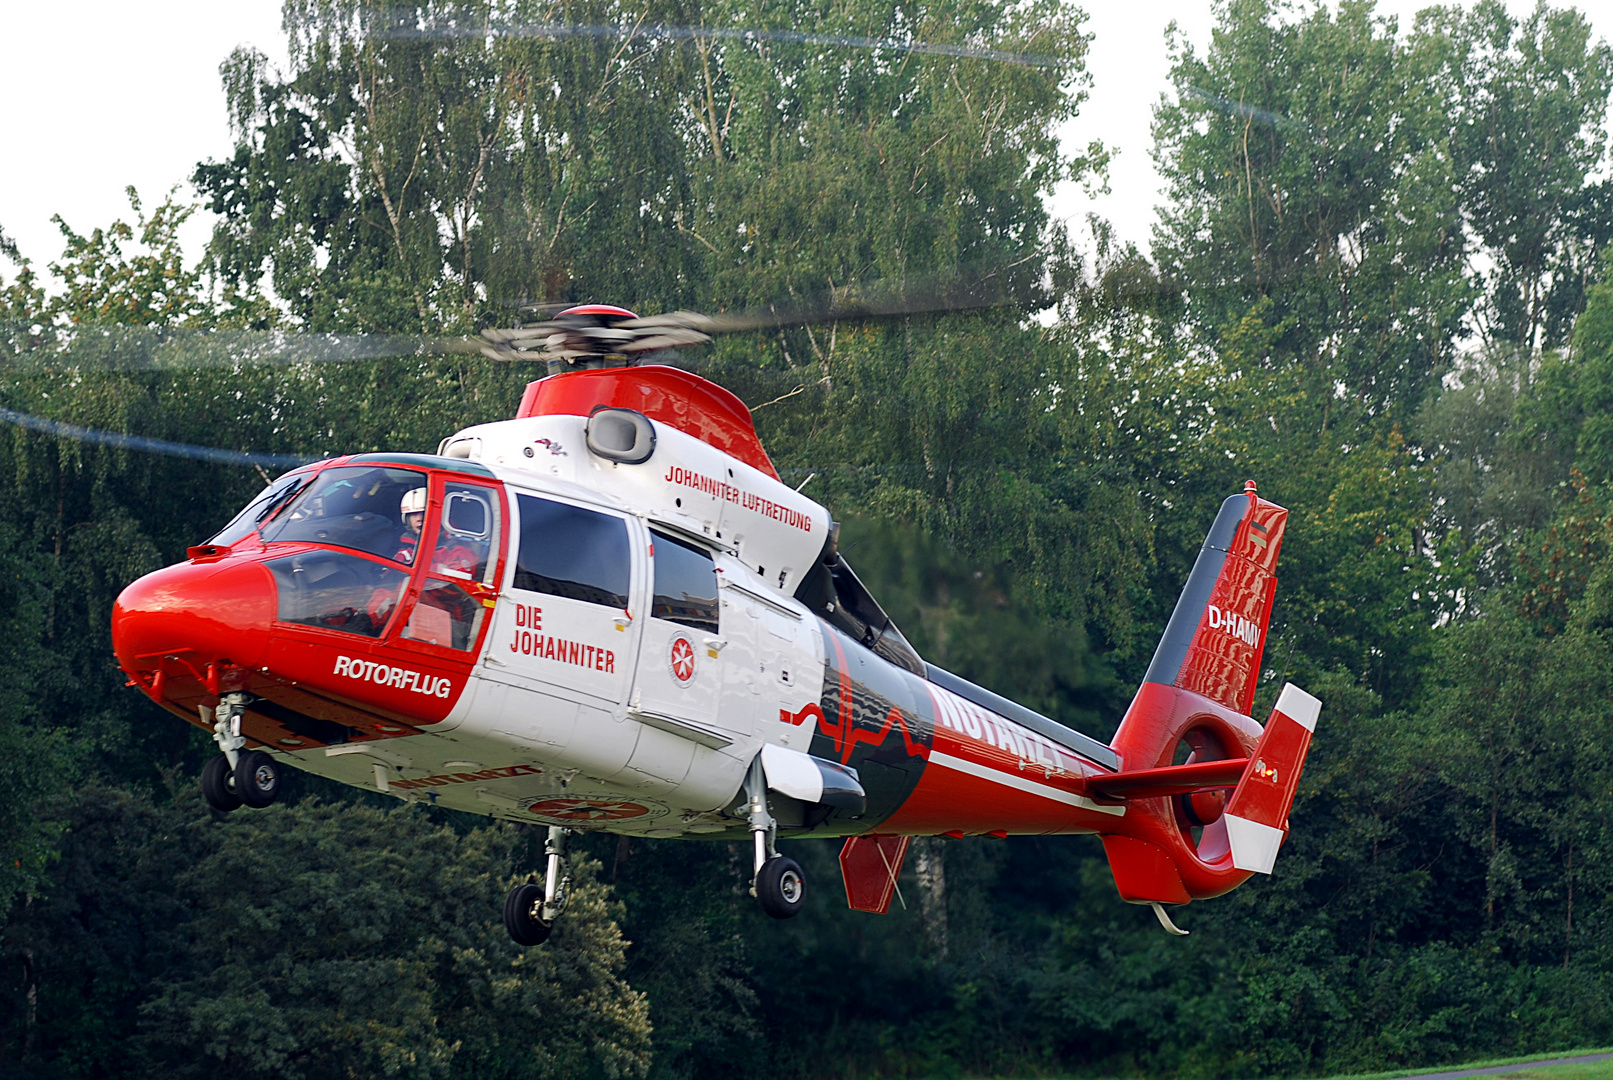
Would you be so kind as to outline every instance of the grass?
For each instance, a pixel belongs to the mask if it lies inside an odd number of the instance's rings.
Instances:
[[[1524,1064],[1531,1062],[1613,1052],[1613,1048],[1603,1047],[1556,1051],[1517,1057],[1487,1059],[1419,1068],[1356,1074],[1341,1074],[1323,1080],[1391,1080],[1395,1078],[1505,1065]],[[1613,1060],[1580,1064],[1564,1065],[1538,1070],[1521,1070],[1503,1075],[1514,1077],[1550,1076],[1552,1080],[1613,1080]]]
[[[1321,1080],[1394,1080],[1398,1078],[1505,1065],[1511,1065],[1613,1052],[1613,1047],[1605,1047],[1556,1051],[1519,1057],[1496,1058],[1418,1068],[1369,1073],[1343,1074],[1327,1077]],[[1596,1062],[1560,1065],[1539,1069],[1524,1069],[1502,1075],[1503,1080],[1531,1080],[1538,1077],[1544,1080],[1613,1080],[1613,1060]]]

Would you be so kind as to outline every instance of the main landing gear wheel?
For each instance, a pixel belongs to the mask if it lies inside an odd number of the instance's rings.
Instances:
[[[552,925],[543,921],[540,914],[544,901],[544,886],[529,883],[516,886],[506,896],[503,913],[504,925],[510,937],[519,946],[530,947],[542,944],[550,937]]]
[[[554,924],[569,902],[573,878],[567,853],[570,829],[559,826],[549,826],[545,845],[546,872],[543,884],[528,883],[517,886],[506,895],[503,918],[506,929],[513,941],[523,947],[539,946],[549,938]]]
[[[800,867],[794,860],[783,856],[775,856],[764,863],[755,880],[755,893],[760,906],[764,913],[775,919],[785,919],[793,917],[801,911],[804,903],[804,877]]]
[[[791,859],[777,854],[774,845],[778,824],[771,814],[767,802],[767,782],[762,759],[759,754],[752,762],[745,781],[747,820],[754,839],[753,877],[751,890],[763,912],[774,919],[788,919],[799,913],[804,902],[804,876],[799,865]]]
[[[234,776],[227,759],[221,755],[210,758],[203,767],[200,778],[200,786],[205,799],[212,809],[221,812],[229,812],[241,807],[243,800],[236,792]]]
[[[272,756],[262,751],[248,751],[240,755],[234,771],[234,787],[244,805],[255,808],[266,808],[275,801],[280,791],[281,779],[279,767]]]

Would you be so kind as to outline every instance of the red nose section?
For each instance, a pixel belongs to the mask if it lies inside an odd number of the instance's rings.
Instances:
[[[199,675],[212,663],[224,667],[251,667],[262,663],[276,611],[276,593],[272,577],[260,563],[227,558],[220,562],[189,562],[161,569],[130,584],[119,597],[114,608],[112,627],[113,644],[121,668],[131,674],[161,670],[177,664]]]

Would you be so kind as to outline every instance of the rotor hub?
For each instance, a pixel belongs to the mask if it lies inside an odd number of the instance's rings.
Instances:
[[[627,308],[601,304],[571,306],[552,315],[548,321],[510,329],[483,330],[483,354],[500,361],[545,361],[550,375],[576,370],[634,366],[651,354],[674,348],[705,344],[711,339],[699,326],[710,319],[687,311],[643,318]]]

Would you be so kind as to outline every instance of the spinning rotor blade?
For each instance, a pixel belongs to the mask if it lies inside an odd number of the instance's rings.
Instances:
[[[733,41],[746,44],[762,43],[803,44],[876,51],[975,59],[1034,68],[1062,69],[1076,62],[1072,57],[1026,53],[980,45],[956,45],[905,39],[747,27],[695,27],[638,23],[630,25],[597,25],[560,23],[510,24],[492,23],[368,26],[365,35],[374,40],[467,42],[482,43],[499,39],[557,40],[596,38],[625,41]],[[308,20],[306,25],[318,29],[321,20]]]
[[[216,464],[242,465],[279,468],[291,468],[319,458],[306,455],[255,453],[202,446],[91,428],[0,408],[0,423],[17,426],[47,435],[93,444],[180,457]]]
[[[478,355],[480,343],[470,339],[432,335],[380,334],[328,334],[282,331],[162,329],[109,325],[75,326],[61,336],[33,334],[31,327],[0,324],[0,372],[89,368],[132,371],[182,369],[270,364],[284,365],[356,362],[449,355]]]
[[[553,320],[521,328],[484,330],[482,353],[497,360],[571,360],[594,356],[616,356],[626,360],[657,350],[705,344],[717,335],[850,321],[978,310],[1010,303],[1006,277],[1015,264],[977,272],[968,271],[943,279],[937,276],[899,280],[891,286],[879,281],[868,287],[835,289],[815,299],[771,305],[734,314],[707,315],[687,310],[640,318],[622,309],[575,309],[557,314]]]
[[[479,338],[416,334],[315,333],[283,330],[258,331],[87,325],[44,330],[22,323],[0,323],[0,373],[74,369],[100,369],[129,371],[361,362],[449,356],[483,356],[502,361],[581,361],[605,356],[629,364],[650,353],[705,344],[717,335],[849,321],[977,310],[1011,303],[1007,278],[1018,263],[976,270],[835,289],[814,299],[786,302],[736,313],[709,315],[684,310],[640,318],[625,309],[588,306],[578,309],[554,303],[523,308],[550,320],[532,326],[484,330]],[[607,313],[576,317],[577,310]]]

